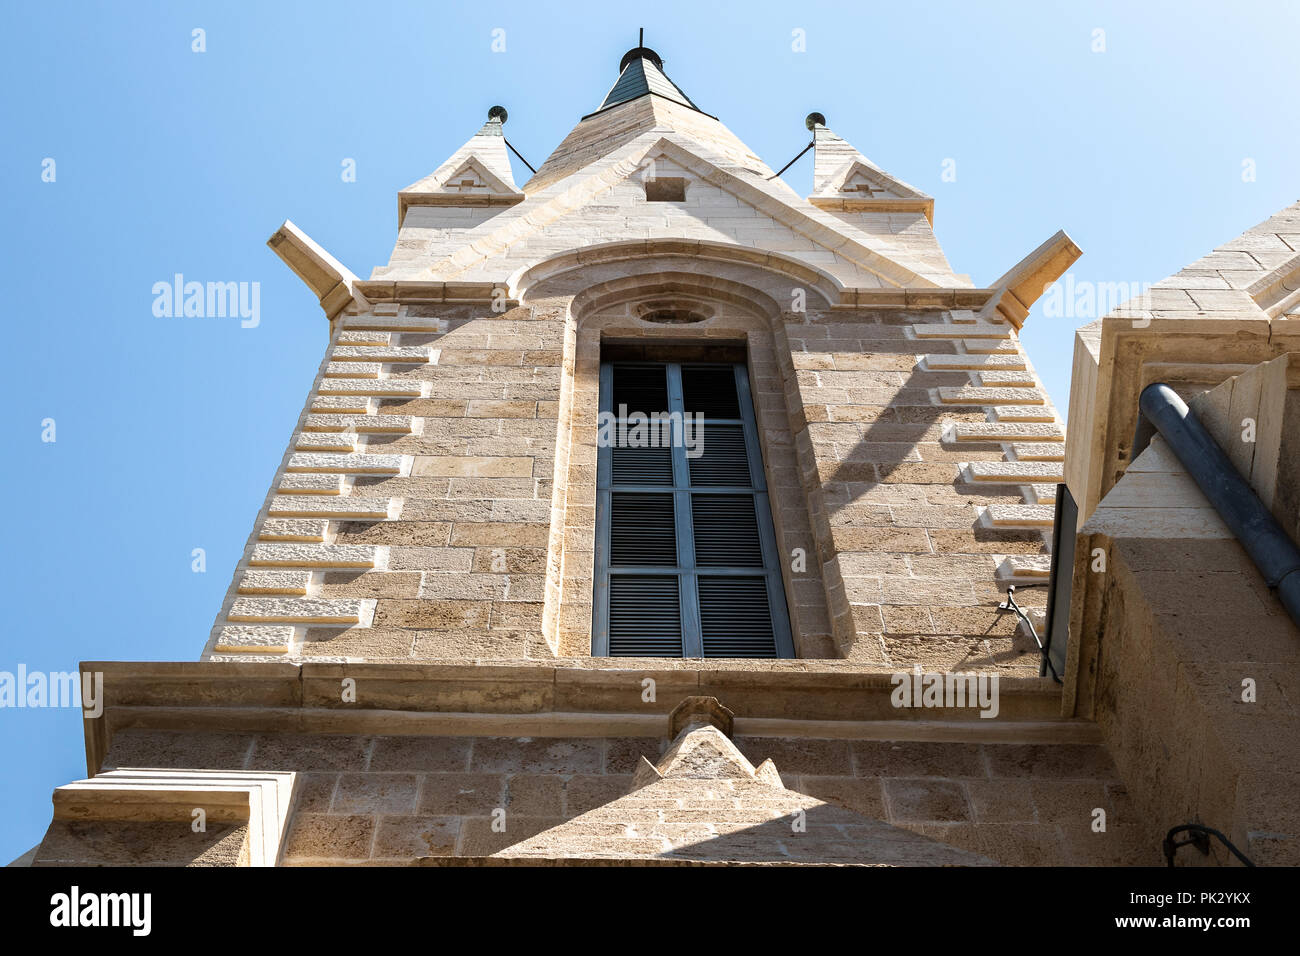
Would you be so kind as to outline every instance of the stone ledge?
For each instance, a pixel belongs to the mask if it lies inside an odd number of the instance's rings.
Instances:
[[[456,660],[437,663],[295,663],[281,660],[182,662],[84,662],[82,671],[104,673],[106,706],[102,717],[86,721],[88,767],[98,769],[113,729],[140,725],[154,714],[179,729],[231,729],[240,724],[343,733],[356,726],[389,727],[448,719],[456,713],[519,727],[540,721],[590,720],[645,721],[651,735],[663,732],[669,712],[687,696],[714,696],[736,714],[736,733],[744,733],[754,719],[815,727],[822,737],[830,726],[876,722],[898,728],[959,724],[975,735],[995,733],[991,728],[1055,722],[1061,710],[1060,688],[1045,677],[1000,677],[998,718],[982,719],[974,708],[901,709],[891,705],[892,671],[864,670],[854,662],[800,661],[735,662],[729,665],[657,661],[637,667],[624,660],[570,659],[561,664],[521,661]],[[356,681],[356,703],[342,703],[340,689],[345,678]],[[656,702],[642,701],[644,679],[655,680]]]

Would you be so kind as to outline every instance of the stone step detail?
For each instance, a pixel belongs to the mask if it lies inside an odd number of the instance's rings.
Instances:
[[[1057,496],[1057,488],[1055,484],[1041,483],[1036,483],[1031,485],[1031,492],[1034,503],[1044,505],[1055,505]]]
[[[388,517],[393,499],[340,496],[322,496],[316,497],[295,495],[273,497],[268,514],[279,517],[311,517],[384,519]]]
[[[966,463],[961,467],[971,482],[1002,483],[1039,483],[1063,480],[1063,470],[1060,463],[1027,461],[997,462],[988,461]]]
[[[318,412],[330,414],[348,414],[365,415],[371,413],[374,407],[370,398],[361,396],[317,395],[312,398],[311,412]]]
[[[358,624],[362,621],[365,599],[331,599],[278,597],[272,598],[240,597],[234,601],[227,615],[227,620],[235,622]]]
[[[281,542],[324,542],[329,521],[320,519],[294,518],[267,518],[259,530],[258,541]]]
[[[404,455],[386,455],[307,453],[294,453],[290,458],[286,470],[291,472],[345,473],[354,474],[398,474],[402,471]]]
[[[356,346],[339,344],[330,355],[331,363],[398,363],[407,364],[436,363],[440,351],[426,346]]]
[[[345,477],[337,474],[287,474],[283,476],[277,490],[280,495],[292,494],[297,495],[341,495],[344,490]]]
[[[379,552],[377,547],[368,545],[284,544],[259,544],[255,544],[249,561],[251,567],[286,567],[309,568],[321,567],[338,568],[375,568],[379,563]]]
[[[345,362],[329,362],[324,373],[326,378],[379,378],[383,369],[381,364],[377,363]]]
[[[1005,339],[1001,340],[991,339],[976,340],[969,339],[964,342],[966,352],[977,354],[1009,354],[1021,355],[1016,339]]]
[[[311,580],[311,572],[304,570],[249,570],[244,573],[239,582],[237,589],[238,594],[301,596],[306,596]]]
[[[343,378],[326,378],[321,381],[318,391],[323,395],[343,395],[397,397],[422,397],[425,383],[385,379]]]
[[[1017,442],[1012,444],[1011,449],[1017,461],[1063,462],[1065,458],[1065,445],[1062,443],[1040,442]]]
[[[983,509],[983,513],[989,526],[999,528],[1022,529],[1036,529],[1051,528],[1054,523],[1054,508],[1046,505],[1036,505],[992,504]]]
[[[393,333],[388,332],[355,330],[353,331],[343,331],[338,335],[337,344],[341,346],[387,346],[392,344]]]
[[[968,441],[975,442],[1058,442],[1064,438],[1064,430],[1059,424],[1027,422],[987,423],[959,423],[953,426],[951,440],[958,442]]]
[[[287,653],[294,636],[295,627],[282,625],[270,626],[227,625],[217,631],[213,653]]]
[[[1045,403],[1045,398],[1037,389],[1011,388],[961,387],[941,386],[937,390],[940,403],[947,405],[1028,405]]]
[[[922,339],[1007,339],[1012,335],[1010,326],[990,323],[972,322],[964,323],[915,324],[911,327],[916,337]]]
[[[1026,361],[1017,352],[1008,354],[933,354],[925,355],[923,360],[926,369],[934,371],[959,370],[981,371],[998,369],[1019,371],[1026,368]]]
[[[1035,387],[1037,383],[1032,373],[1027,370],[1019,371],[1003,370],[985,371],[978,372],[981,385],[991,387]]]
[[[356,415],[332,414],[323,415],[311,414],[307,416],[303,431],[308,432],[339,432],[354,431],[360,433],[409,434],[415,433],[417,419],[410,416],[354,414]]]
[[[993,406],[992,413],[995,422],[1030,423],[1056,423],[1055,413],[1048,405],[1009,405]]]
[[[345,316],[343,320],[343,329],[348,330],[356,330],[402,332],[446,332],[450,326],[447,320],[429,317],[375,315],[371,315]]]
[[[306,452],[314,451],[321,452],[338,452],[353,453],[358,450],[359,439],[355,432],[323,433],[302,432],[299,436],[295,445],[296,450]]]
[[[1049,580],[1051,559],[1050,555],[1015,555],[1002,558],[997,567],[996,578],[1001,583],[1040,583]]]

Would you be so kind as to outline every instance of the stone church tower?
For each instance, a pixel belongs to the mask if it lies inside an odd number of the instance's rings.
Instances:
[[[1295,758],[1300,736],[1299,635],[1271,585],[1159,434],[1126,472],[1143,386],[1164,381],[1192,404],[1294,542],[1300,474],[1300,335],[1287,324],[1300,274],[1300,205],[1191,267],[1140,303],[1079,332],[1069,438],[1017,337],[1032,305],[1081,253],[1063,232],[1049,238],[987,287],[952,269],[932,230],[935,200],[883,170],[811,114],[814,192],[803,197],[673,82],[656,52],[640,46],[624,55],[614,85],[524,184],[513,179],[501,107],[448,161],[398,194],[398,234],[390,261],[362,280],[287,221],[268,244],[320,299],[330,342],[198,663],[85,663],[105,675],[105,713],[85,722],[89,778],[59,788],[37,865],[95,862],[257,865],[603,860],[929,864],[1161,864],[1164,834],[1188,822],[1215,828],[1259,862],[1300,862]],[[1180,853],[1180,864],[1232,861],[1219,842]],[[1254,417],[1258,441],[1244,451],[1236,421]]]

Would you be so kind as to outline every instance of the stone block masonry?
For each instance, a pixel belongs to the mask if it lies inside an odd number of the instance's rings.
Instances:
[[[559,397],[561,322],[537,320],[531,308],[498,313],[486,306],[399,309],[396,313],[340,316],[318,376],[206,650],[214,657],[369,660],[480,656],[504,658],[551,656],[540,631]]]
[[[574,422],[564,415],[565,310],[553,302],[501,312],[473,305],[399,307],[396,315],[343,315],[209,645],[208,654],[263,660],[432,660],[456,657],[554,659],[557,649],[544,620],[548,567],[564,567],[560,582],[572,607],[560,620],[562,655],[585,653],[563,633],[588,634],[591,586],[589,547],[552,534],[557,441]],[[802,633],[804,656],[847,657],[870,669],[990,669],[1032,675],[1038,666],[1013,617],[996,611],[1006,582],[1038,583],[1046,571],[1051,485],[1060,475],[1061,426],[1008,324],[958,311],[862,310],[787,319],[784,345],[752,373],[776,388],[758,412],[790,422],[787,440],[765,425],[764,455],[775,468],[776,441],[788,441],[793,458],[788,482],[779,470],[773,506],[780,526],[808,526],[822,578],[811,591],[792,573],[787,590],[803,618],[830,632],[829,644]],[[570,493],[565,527],[581,536],[592,520]],[[1031,387],[984,387],[980,376],[1008,369]],[[569,453],[567,483],[578,489],[595,475]],[[374,364],[375,379],[333,378],[333,369]],[[993,354],[970,351],[969,345],[995,341],[1004,349]],[[270,569],[295,573],[293,580],[255,576]],[[1046,598],[1030,590],[1021,599],[1032,607]],[[357,396],[335,394],[355,383]]]
[[[131,730],[117,732],[107,758],[108,766],[187,767],[197,762],[214,770],[295,772],[299,783],[281,857],[285,865],[435,862],[446,857],[480,857],[495,853],[628,794],[641,757],[657,762],[670,742],[664,737],[365,736],[308,734],[201,733]],[[1160,847],[1145,838],[1105,749],[1083,744],[1008,744],[737,736],[733,742],[754,765],[771,759],[785,788],[1010,865],[1159,865]],[[1107,811],[1106,833],[1092,832],[1095,809]],[[705,841],[720,833],[715,826],[701,832]]]
[[[793,372],[788,397],[796,425],[803,481],[821,546],[836,637],[843,654],[870,667],[995,669],[1013,673],[1036,674],[1038,663],[1014,617],[996,610],[1006,583],[1025,580],[1024,566],[1047,561],[1052,517],[1037,496],[1042,486],[1061,477],[1054,450],[1065,432],[1021,349],[1014,329],[1004,322],[971,320],[971,313],[860,312],[837,312],[823,320],[786,326]],[[1011,369],[1031,388],[981,387],[977,379],[990,368]],[[1002,341],[1008,349],[992,355],[971,352],[973,342]],[[1047,595],[1030,590],[1018,596],[1026,605],[1042,607]],[[1031,414],[1004,414],[1030,404]]]

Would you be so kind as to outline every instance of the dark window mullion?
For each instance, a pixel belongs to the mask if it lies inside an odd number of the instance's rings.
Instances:
[[[764,561],[769,606],[771,614],[776,655],[780,658],[794,658],[795,654],[784,587],[784,578],[781,565],[782,555],[777,544],[770,501],[767,493],[764,467],[758,435],[755,407],[751,393],[748,370],[745,365],[736,364],[734,368],[741,413],[745,420],[744,428],[750,463],[751,480],[754,484],[754,499]]]
[[[754,408],[750,391],[748,371],[745,365],[735,364],[733,368],[743,423],[743,428],[750,467],[750,476],[754,489],[758,491],[766,491],[765,477]]]
[[[595,623],[593,637],[593,656],[606,656],[610,655],[609,612],[610,601],[609,580],[611,517],[611,496],[608,488],[612,478],[612,447],[598,442],[598,457],[597,472],[598,480],[595,522],[596,532],[594,563],[596,581],[593,598],[593,619]],[[602,363],[599,370],[599,411],[608,415],[612,402],[613,366]]]
[[[690,479],[689,466],[684,442],[674,440],[672,446],[675,514],[678,543],[678,559],[681,572],[679,592],[682,622],[683,656],[687,658],[703,657],[700,616],[695,571],[694,537],[690,501]],[[668,383],[669,412],[683,415],[684,404],[680,363],[669,363],[667,367]]]

